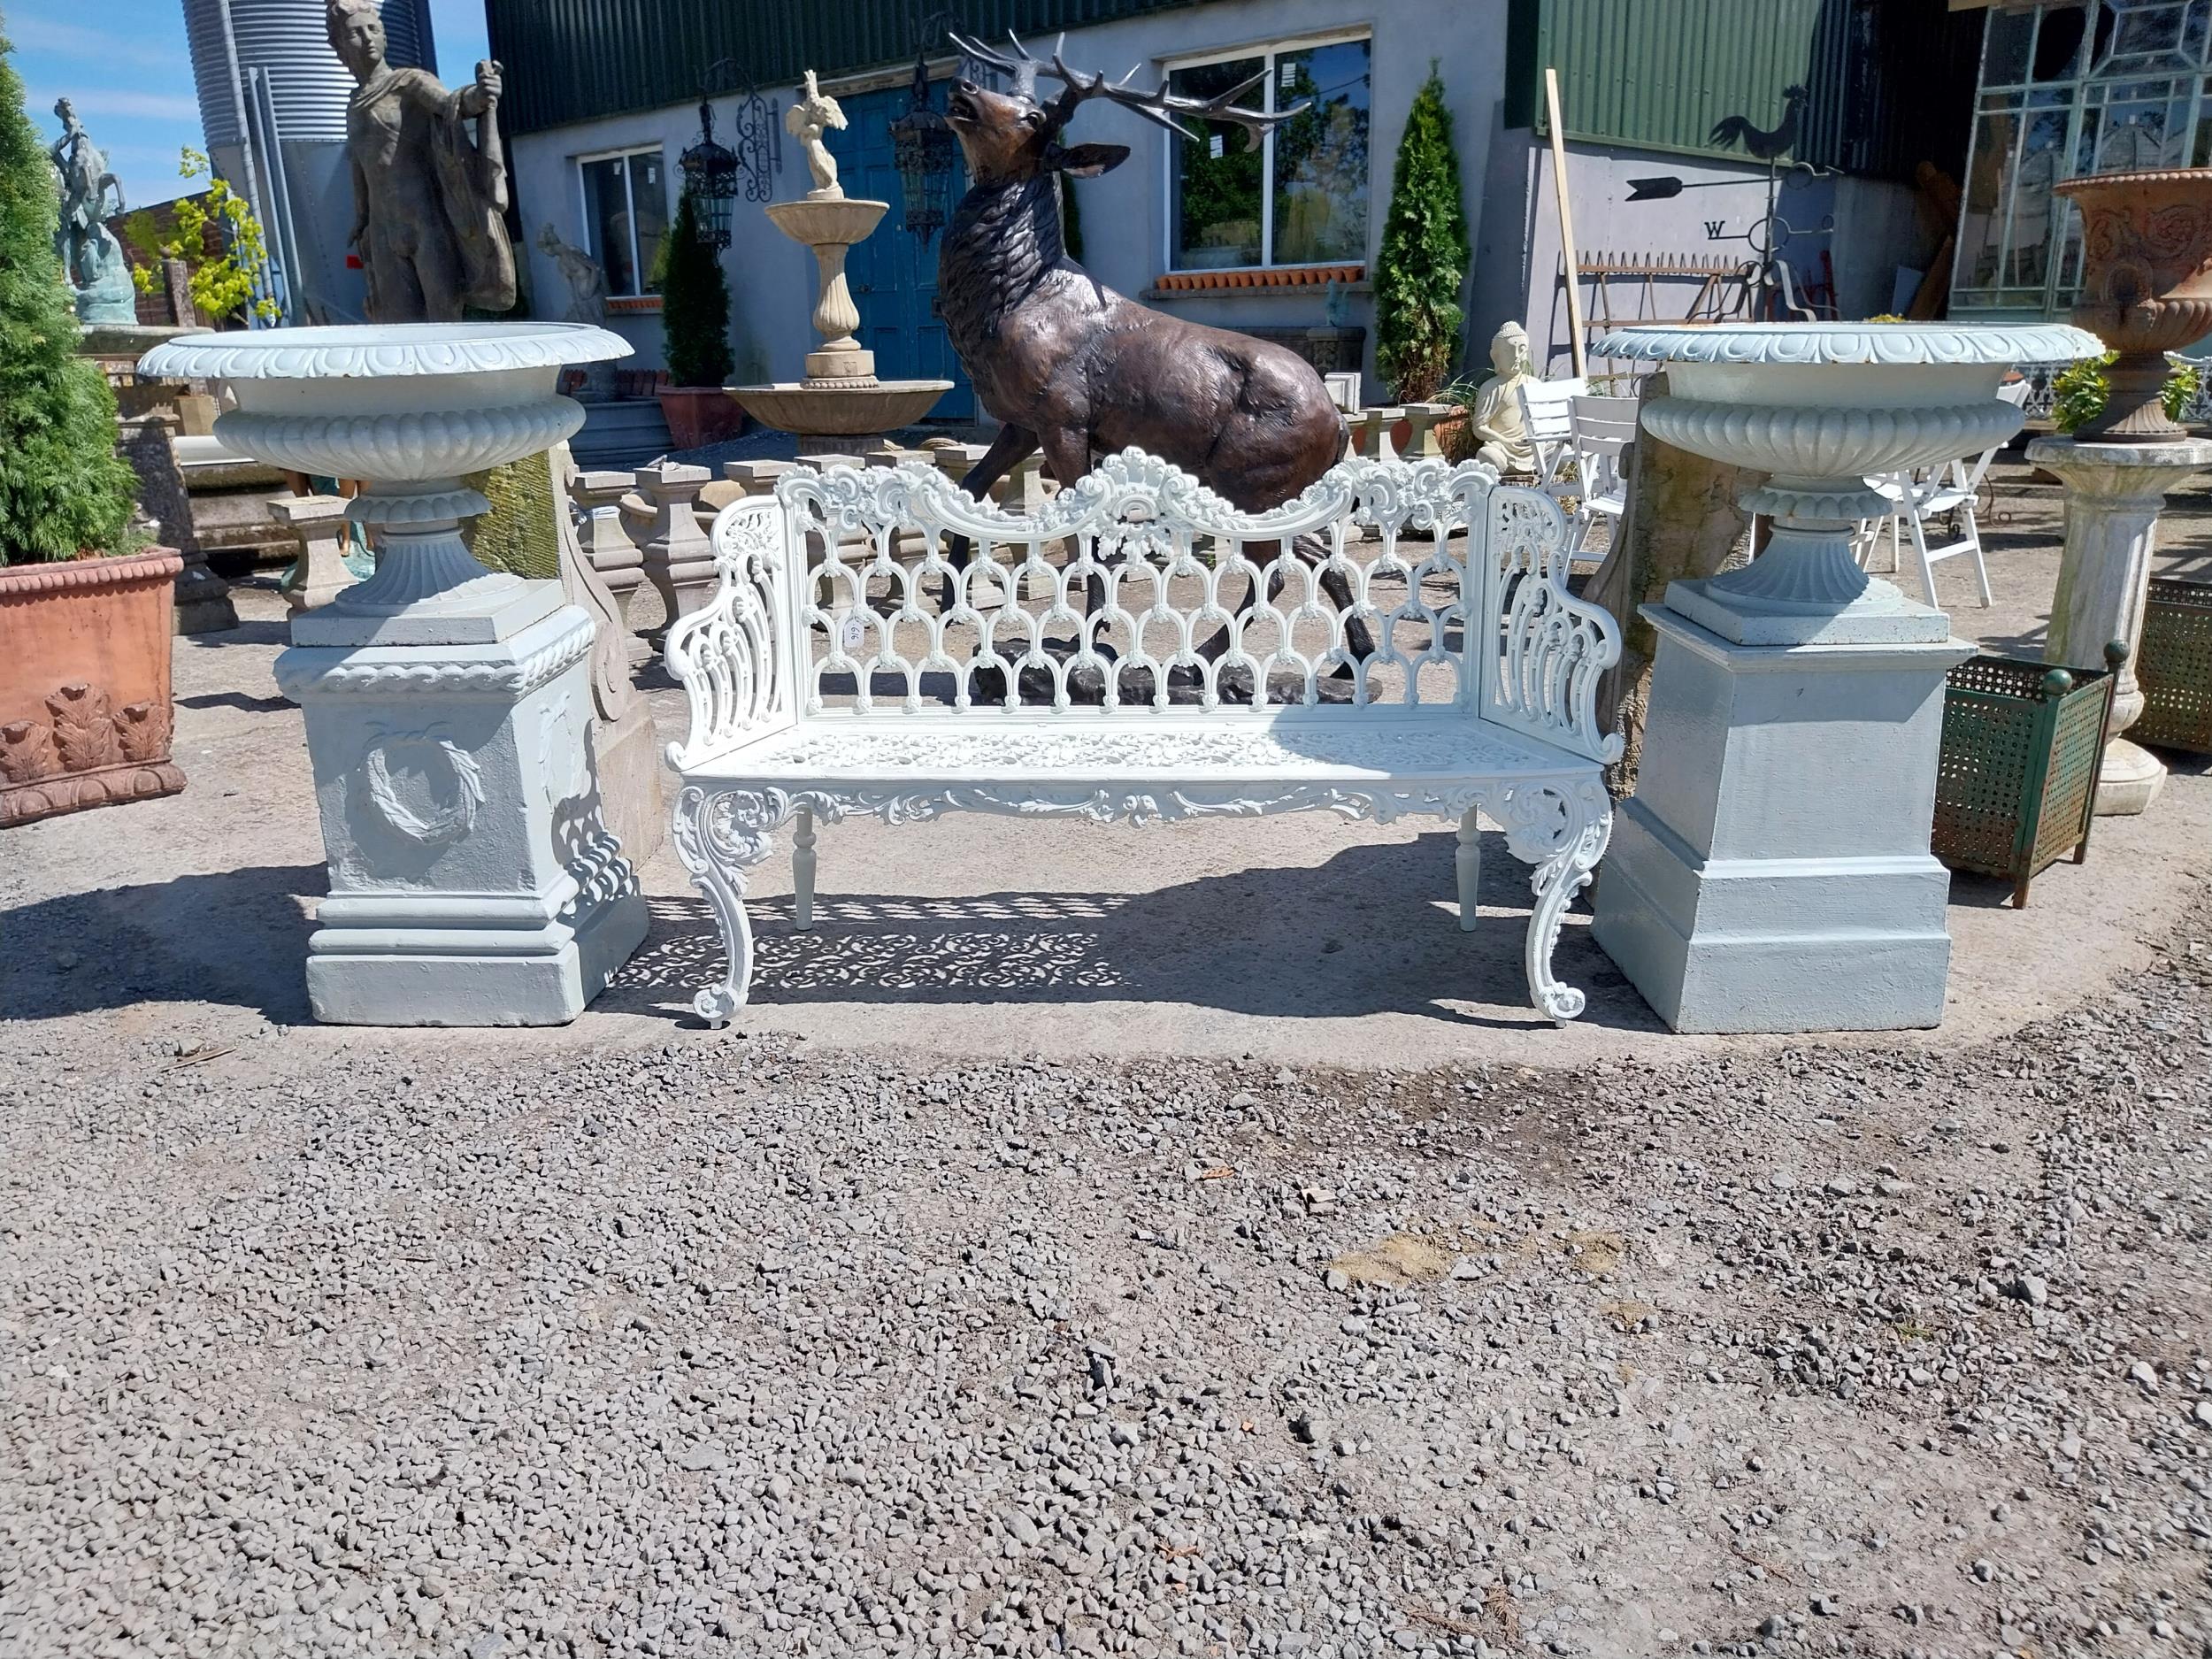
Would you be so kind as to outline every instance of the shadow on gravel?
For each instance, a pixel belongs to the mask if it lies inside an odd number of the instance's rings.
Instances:
[[[11,1019],[44,1019],[151,1002],[197,1000],[257,1010],[274,1024],[304,1024],[310,1020],[303,972],[310,923],[307,904],[327,892],[326,868],[320,864],[262,866],[48,899],[0,913],[0,1014]]]
[[[1384,1012],[1419,1014],[1460,1026],[1511,1028],[1548,1023],[1528,1005],[1522,956],[1530,905],[1529,868],[1510,856],[1500,833],[1484,833],[1480,926],[1461,933],[1453,900],[1453,833],[1425,834],[1413,844],[1356,846],[1317,868],[1248,869],[1136,893],[1002,893],[942,900],[840,888],[839,877],[866,884],[870,871],[839,868],[834,826],[823,828],[814,932],[795,933],[788,895],[751,902],[756,956],[751,995],[756,1005],[844,1002],[979,1004],[1103,1001],[1204,1006],[1267,1017],[1338,1018]],[[688,1017],[692,993],[725,971],[721,940],[703,898],[655,896],[651,934],[597,1006],[603,1010]],[[1577,902],[1554,956],[1554,972],[1590,996],[1583,1019],[1606,1026],[1662,1032],[1658,1019],[1588,937],[1586,901]],[[1458,1003],[1520,1010],[1503,1017]]]

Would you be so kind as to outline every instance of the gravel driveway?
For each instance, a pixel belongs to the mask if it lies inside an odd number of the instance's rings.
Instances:
[[[275,1028],[205,1051],[64,1022],[0,1027],[0,1654],[2212,1654],[2212,1357],[2207,1160],[2212,1143],[2212,905],[2198,904],[2145,971],[2063,1018],[1970,1050],[1801,1048],[1571,1074],[1493,1065],[1397,1074],[1179,1062],[903,1069],[779,1039],[711,1036],[550,1054],[510,1039],[366,1033],[338,1056]]]

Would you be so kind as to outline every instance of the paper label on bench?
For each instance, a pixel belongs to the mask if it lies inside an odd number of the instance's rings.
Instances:
[[[858,611],[848,611],[842,618],[840,626],[841,649],[846,651],[852,651],[863,646],[866,637],[866,624]]]

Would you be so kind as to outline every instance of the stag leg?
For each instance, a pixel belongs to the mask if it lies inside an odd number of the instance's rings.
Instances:
[[[961,480],[961,488],[978,502],[986,498],[990,487],[1040,447],[1035,432],[1010,423],[1002,426],[981,458]],[[965,568],[973,555],[971,544],[964,536],[952,536],[946,542],[946,560],[956,572]],[[941,611],[950,611],[954,602],[954,584],[948,579],[941,594]]]

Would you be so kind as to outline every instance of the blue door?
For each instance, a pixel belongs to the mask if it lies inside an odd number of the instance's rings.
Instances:
[[[847,266],[849,284],[862,319],[856,338],[874,354],[879,379],[950,379],[954,383],[927,417],[933,421],[965,421],[976,418],[973,388],[962,369],[935,310],[940,233],[926,242],[903,228],[903,193],[888,127],[910,107],[910,90],[902,88],[840,99],[849,124],[844,130],[826,133],[824,140],[839,164],[840,182],[850,197],[887,201],[891,206],[873,234],[850,249]],[[956,165],[948,206],[966,188],[964,169]],[[931,86],[933,102],[941,110],[945,83]]]

